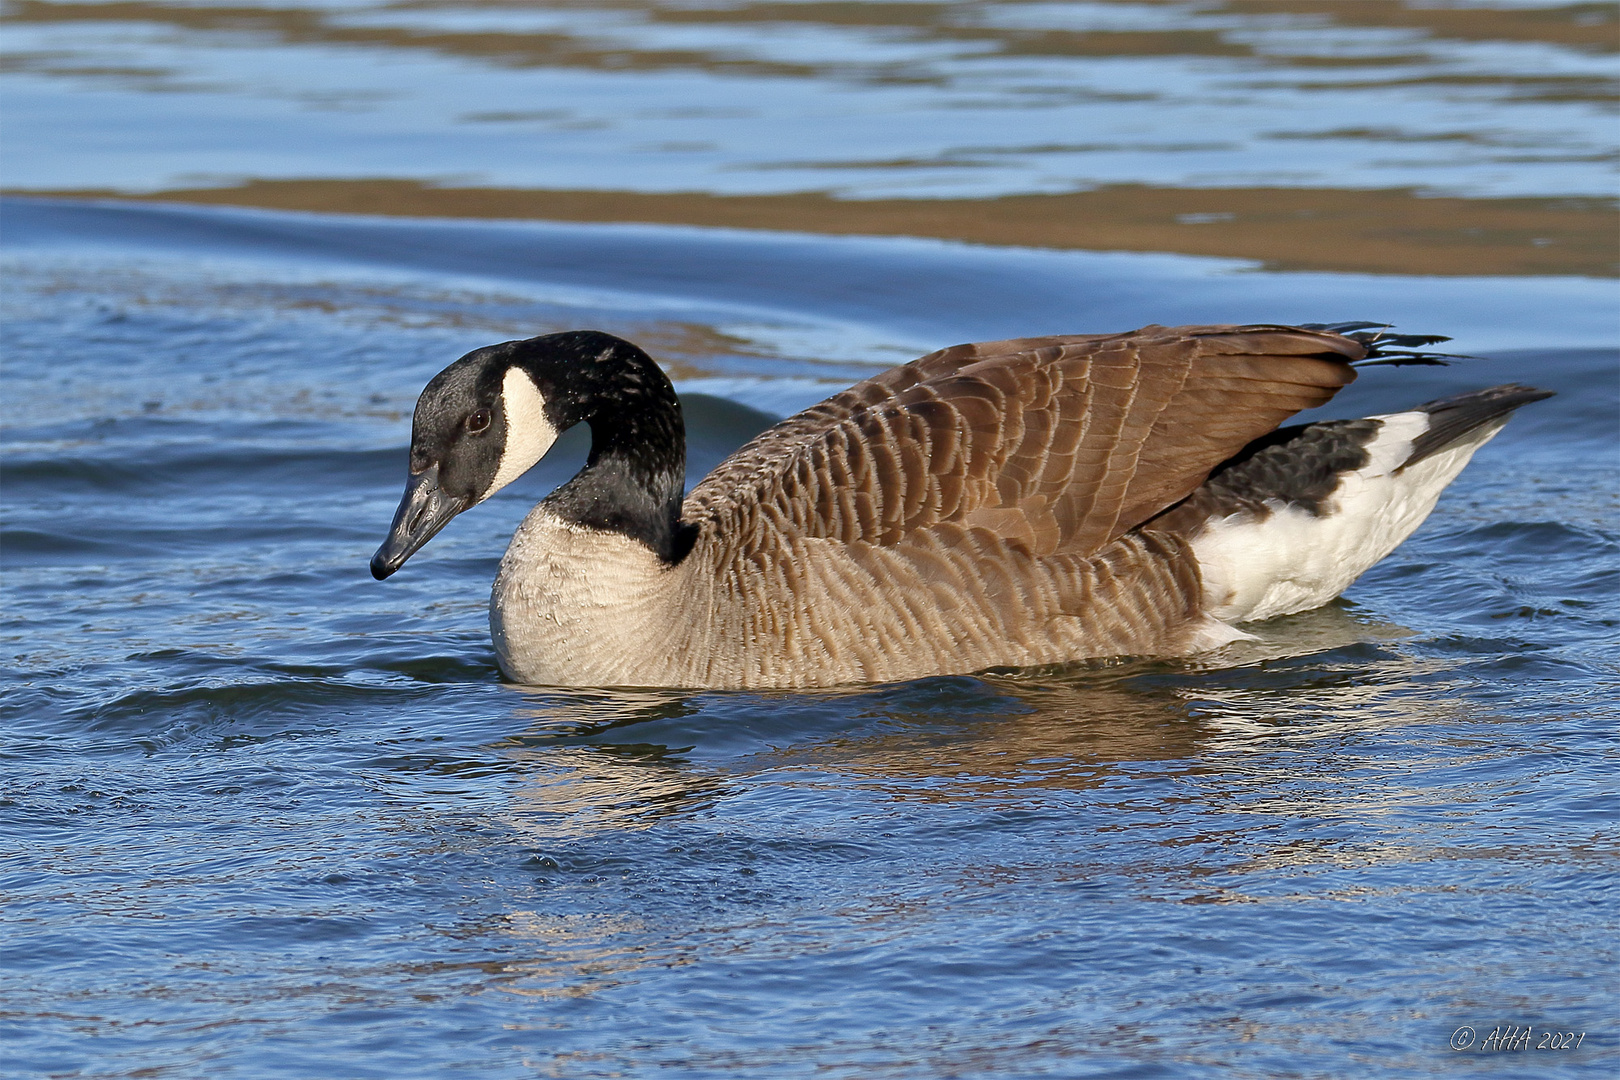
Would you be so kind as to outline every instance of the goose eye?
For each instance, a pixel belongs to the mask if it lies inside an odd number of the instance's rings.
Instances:
[[[468,416],[466,423],[467,430],[472,433],[479,433],[488,428],[491,422],[491,412],[486,409],[478,409]]]

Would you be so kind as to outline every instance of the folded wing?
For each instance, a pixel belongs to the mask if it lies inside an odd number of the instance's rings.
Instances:
[[[683,516],[712,535],[751,521],[782,534],[890,546],[941,524],[982,527],[1039,555],[1093,553],[1191,493],[1217,465],[1300,410],[1322,404],[1356,376],[1350,364],[1368,354],[1364,343],[1326,330],[1273,326],[1150,326],[1131,333],[1018,339],[951,347],[867,380],[768,430],[725,461],[688,495]]]

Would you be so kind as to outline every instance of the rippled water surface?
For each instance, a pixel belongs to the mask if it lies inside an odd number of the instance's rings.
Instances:
[[[1615,733],[1620,714],[1620,384],[1615,288],[1613,274],[1615,4],[1606,0],[872,0],[11,0],[0,52],[7,191],[118,192],[302,209],[620,222],[406,220],[60,198],[8,198],[1,206],[0,501],[0,1075],[35,1077],[1212,1077],[1606,1076],[1620,1074]],[[584,459],[578,432],[527,478],[461,518],[386,584],[366,572],[398,500],[414,395],[450,359],[490,342],[591,325],[640,341],[672,372],[687,410],[691,482],[764,425],[864,376],[951,342],[1170,322],[1389,320],[1481,358],[1445,369],[1371,369],[1326,412],[1362,416],[1509,380],[1555,389],[1484,448],[1415,537],[1327,608],[1259,626],[1259,640],[1192,662],[1134,662],[810,693],[555,690],[502,684],[487,635],[487,591],[508,536],[531,504]]]
[[[0,1048],[9,1073],[62,1076],[1220,1076],[1601,1075],[1619,1069],[1615,890],[1616,390],[1611,284],[1585,280],[1262,274],[1234,261],[622,226],[401,221],[14,199],[7,203],[2,686]],[[1413,539],[1328,608],[1261,626],[1261,641],[1200,662],[1138,663],[800,694],[530,690],[500,683],[486,631],[487,588],[512,526],[584,453],[578,442],[451,528],[384,585],[365,571],[397,500],[413,397],[432,372],[471,346],[587,324],[639,339],[673,370],[687,405],[694,478],[765,423],[861,375],[953,340],[1206,319],[1360,319],[1450,333],[1481,359],[1444,369],[1370,370],[1330,408],[1343,415],[1391,410],[1456,389],[1520,380],[1557,390],[1486,447]],[[1454,1051],[1452,1032],[1510,1025],[1586,1033],[1578,1050]]]
[[[6,39],[9,138],[32,151],[6,163],[7,184],[32,188],[101,186],[126,190],[255,177],[404,177],[513,186],[736,193],[829,190],[852,196],[978,196],[1134,181],[1205,186],[1415,187],[1464,195],[1613,195],[1614,54],[1620,16],[1612,2],[1401,3],[1396,0],[1011,0],[611,0],[213,0],[13,0]]]

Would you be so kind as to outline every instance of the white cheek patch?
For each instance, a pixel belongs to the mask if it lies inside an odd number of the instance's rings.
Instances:
[[[502,391],[502,408],[505,419],[505,441],[496,475],[481,497],[481,501],[515,480],[538,462],[555,442],[559,433],[546,418],[544,399],[529,375],[522,368],[512,367],[505,374]]]

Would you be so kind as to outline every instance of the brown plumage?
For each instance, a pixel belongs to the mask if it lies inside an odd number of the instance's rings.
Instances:
[[[688,646],[692,662],[674,664],[684,678],[707,685],[797,685],[879,681],[1124,654],[1175,654],[1190,651],[1203,631],[1198,570],[1183,536],[1135,529],[1197,488],[1213,467],[1296,412],[1321,404],[1356,376],[1349,363],[1367,354],[1360,342],[1333,334],[1267,327],[1148,327],[1134,333],[1033,338],[954,346],[864,381],[768,430],[718,466],[686,499],[682,517],[701,531],[689,557],[714,591],[698,605],[716,612],[715,638]]]
[[[757,507],[801,535],[892,546],[919,532],[945,523],[983,527],[1038,554],[1090,554],[1190,493],[1216,465],[1296,412],[1324,403],[1356,376],[1349,363],[1367,355],[1365,345],[1340,335],[1277,327],[1149,327],[1130,334],[1039,337],[954,346],[889,370],[776,425],[723,461],[687,498],[682,516],[696,525],[719,521],[728,507]]]
[[[1131,654],[1182,655],[1242,636],[1207,613],[1206,583],[1195,551],[1209,515],[1161,515],[1189,498],[1216,467],[1299,411],[1323,404],[1356,376],[1351,364],[1378,355],[1358,327],[1150,326],[1131,333],[1030,338],[950,347],[866,380],[773,427],[727,458],[681,502],[677,469],[658,474],[656,454],[619,449],[638,430],[680,443],[679,413],[672,391],[656,425],[605,412],[573,414],[557,404],[560,387],[586,369],[603,381],[622,367],[644,414],[667,381],[645,355],[624,341],[584,332],[492,347],[462,359],[480,386],[506,387],[495,407],[497,426],[546,428],[516,471],[503,450],[498,475],[514,475],[540,456],[562,426],[588,420],[596,437],[591,464],[536,508],[513,538],[492,595],[492,631],[504,670],[526,683],[711,687],[796,687],[886,681]],[[380,550],[373,572],[391,573],[426,537]],[[431,408],[456,422],[458,407],[445,389]],[[577,399],[612,401],[615,388],[602,381]],[[1395,339],[1379,344],[1425,344],[1437,339]],[[631,484],[621,499],[611,482]]]

